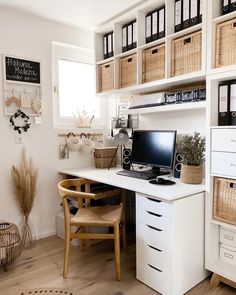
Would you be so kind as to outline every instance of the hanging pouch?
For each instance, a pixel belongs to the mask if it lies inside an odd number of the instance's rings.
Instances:
[[[68,132],[67,139],[67,144],[70,151],[78,151],[80,148],[81,144],[80,140],[76,137],[74,133],[70,132],[69,134]]]

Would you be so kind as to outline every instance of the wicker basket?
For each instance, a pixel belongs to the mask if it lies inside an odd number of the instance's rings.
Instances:
[[[117,160],[115,156],[112,161],[112,158],[113,157],[109,158],[96,158],[95,156],[94,160],[95,158],[95,167],[98,168],[108,168],[109,166],[111,167],[115,167],[116,165]],[[110,162],[111,164],[110,166]],[[111,160],[112,162],[112,163],[111,162]]]
[[[177,39],[172,41],[172,49],[171,72],[171,77],[181,75],[192,72],[199,71],[201,70],[202,56],[202,31],[198,31],[193,33]]]
[[[147,49],[143,51],[143,83],[157,80],[165,78],[165,45],[161,45],[150,48]]]
[[[236,180],[220,178],[215,177],[214,182],[213,204],[213,219],[214,219],[227,223],[234,225],[236,225]]]
[[[20,235],[17,226],[11,223],[5,222],[4,223],[0,223],[0,265],[2,265],[6,271],[9,264],[10,265],[16,259],[20,256],[22,249],[22,245]]]
[[[235,18],[228,21],[221,23],[217,25],[216,44],[216,60],[215,65],[216,67],[220,67],[229,65],[234,64],[236,63],[236,18]]]
[[[103,92],[111,90],[115,89],[114,88],[114,62],[110,62],[98,66],[98,72],[99,88],[98,92]]]
[[[122,88],[130,86],[137,84],[137,58],[136,54],[134,54],[120,59],[120,88]]]
[[[94,151],[94,157],[97,158],[112,158],[117,148],[115,147],[108,147],[102,148],[103,147],[99,148],[95,148]]]
[[[188,184],[198,184],[202,183],[203,177],[203,169],[202,165],[200,166],[191,166],[182,164],[181,167],[181,181]]]

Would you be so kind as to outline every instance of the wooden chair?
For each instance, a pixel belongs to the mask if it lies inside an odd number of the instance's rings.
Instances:
[[[100,239],[114,239],[115,257],[116,280],[120,280],[120,226],[123,219],[122,234],[123,249],[125,252],[126,246],[126,241],[123,202],[119,205],[113,205],[90,207],[89,208],[91,199],[97,200],[117,196],[122,192],[122,201],[124,201],[124,190],[113,188],[103,191],[91,193],[90,190],[90,185],[95,182],[84,179],[66,179],[58,182],[58,189],[62,200],[64,212],[65,234],[65,245],[64,260],[63,277],[67,278],[69,260],[71,239],[80,239],[81,250],[83,246],[83,240]],[[115,233],[92,233],[88,230],[90,226],[106,227],[113,227]],[[68,202],[72,198],[77,199],[79,209],[75,216],[71,217]],[[72,225],[79,228],[74,234],[71,229]],[[82,186],[85,186],[85,192],[82,192]]]

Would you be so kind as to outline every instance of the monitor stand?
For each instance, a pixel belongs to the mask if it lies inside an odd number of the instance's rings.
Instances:
[[[152,167],[152,173],[158,176],[165,175],[167,175],[171,172],[166,171],[162,171],[159,167]]]

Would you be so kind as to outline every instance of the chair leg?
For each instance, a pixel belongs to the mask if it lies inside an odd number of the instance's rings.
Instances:
[[[120,238],[119,229],[119,225],[117,222],[114,226],[114,240],[115,256],[115,260],[116,276],[116,280],[119,281],[120,281],[121,274],[120,267]]]
[[[63,272],[63,276],[66,280],[67,277],[69,261],[70,251],[71,244],[70,235],[70,226],[67,226],[67,227],[65,235],[65,241],[64,258],[64,263]]]
[[[122,234],[122,249],[125,254],[126,252],[126,227],[125,220],[122,224],[121,230]]]

